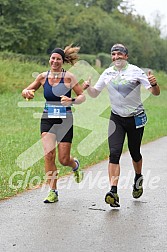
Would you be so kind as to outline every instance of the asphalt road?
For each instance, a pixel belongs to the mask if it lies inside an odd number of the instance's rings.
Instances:
[[[167,136],[154,142],[142,146],[144,183],[144,193],[142,197],[137,200],[132,198],[132,188],[134,173],[132,167],[131,160],[128,152],[122,155],[121,162],[121,174],[119,188],[120,203],[121,207],[118,209],[113,209],[104,202],[104,197],[109,188],[107,169],[108,161],[104,161],[85,170],[85,178],[83,182],[79,184],[74,183],[72,176],[68,176],[59,180],[59,202],[52,204],[44,204],[43,201],[49,188],[45,187],[34,190],[28,191],[10,199],[6,200],[0,202],[0,251],[11,252],[9,251],[26,252],[48,252],[52,251],[61,252],[107,252],[112,251],[116,252],[129,251],[159,252],[167,251],[167,145]]]

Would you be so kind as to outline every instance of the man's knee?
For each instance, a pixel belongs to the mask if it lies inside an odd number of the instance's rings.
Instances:
[[[134,162],[138,162],[142,159],[142,155],[139,153],[140,154],[131,155],[132,158]]]
[[[114,149],[110,149],[110,154],[109,159],[110,163],[117,164],[119,164],[120,157],[121,155],[120,151]]]

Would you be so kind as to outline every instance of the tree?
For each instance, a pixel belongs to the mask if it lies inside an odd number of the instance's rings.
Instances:
[[[112,13],[120,4],[123,0],[76,0],[76,4],[81,4],[88,8],[89,7],[93,7],[91,6],[98,7],[99,7],[103,10],[108,13]]]
[[[167,39],[160,37],[160,18],[157,16],[156,26],[152,26],[146,22],[145,18],[138,15],[134,15],[133,8],[128,0],[76,0],[35,0],[31,1],[27,0],[0,0],[0,49],[27,54],[38,54],[49,53],[55,47],[64,47],[71,43],[81,46],[80,53],[92,54],[105,53],[109,54],[111,46],[115,43],[123,43],[128,47],[130,54],[129,54],[131,63],[144,67],[160,68],[166,70],[167,66],[166,60],[163,60],[161,51],[166,52],[167,44]]]
[[[49,14],[46,7],[48,2],[46,1],[35,0],[31,1],[27,0],[17,0],[13,1],[11,0],[3,0],[1,4],[1,25],[0,30],[1,38],[1,42],[0,46],[1,50],[6,50],[6,49],[11,51],[25,53],[30,54],[34,54],[45,51],[48,45],[48,40],[52,37],[55,24],[53,16]]]

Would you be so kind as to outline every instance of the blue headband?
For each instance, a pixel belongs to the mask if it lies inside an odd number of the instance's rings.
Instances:
[[[119,51],[125,54],[128,54],[128,49],[124,47],[115,45],[115,47],[114,45],[111,49],[111,52],[115,51]]]
[[[62,57],[64,63],[65,58],[65,54],[63,50],[60,48],[55,48],[51,53],[51,54],[56,53],[60,54]]]

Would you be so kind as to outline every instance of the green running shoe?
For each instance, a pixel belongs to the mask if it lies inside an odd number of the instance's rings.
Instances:
[[[134,183],[133,187],[133,191],[132,194],[133,198],[137,199],[137,198],[141,197],[141,196],[143,193],[143,185],[142,187],[143,183],[143,176],[142,176]]]
[[[117,193],[114,193],[110,191],[106,194],[105,199],[105,201],[108,205],[109,203],[111,207],[120,207],[119,201],[119,197]]]
[[[47,198],[44,199],[44,203],[54,203],[58,201],[58,194],[52,190],[51,189],[47,197]]]
[[[81,171],[79,167],[80,165],[80,164],[78,160],[76,159],[73,160],[76,162],[76,163],[78,167],[76,170],[74,168],[74,178],[77,183],[79,183],[83,180],[84,174],[82,170]]]

